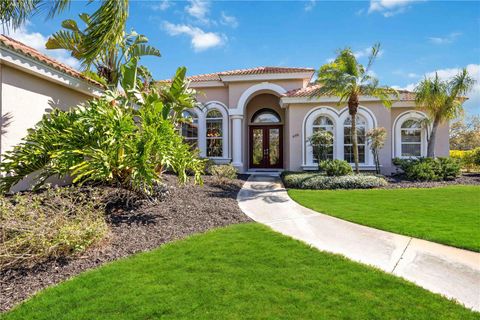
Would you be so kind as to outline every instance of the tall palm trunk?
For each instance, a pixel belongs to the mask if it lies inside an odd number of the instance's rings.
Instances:
[[[431,158],[435,158],[435,148],[436,134],[438,126],[440,122],[438,118],[436,116],[435,118],[432,125],[432,129],[428,140],[427,153],[427,157]],[[428,130],[428,127],[425,129]]]
[[[359,171],[359,166],[358,147],[358,143],[356,125],[356,116],[358,109],[359,102],[357,94],[353,94],[349,99],[348,103],[349,113],[351,117],[351,124],[352,144],[355,167],[355,171],[358,175]]]

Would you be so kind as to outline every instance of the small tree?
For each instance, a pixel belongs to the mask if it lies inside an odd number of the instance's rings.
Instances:
[[[308,139],[309,142],[313,148],[313,153],[317,158],[319,165],[323,160],[327,160],[329,146],[333,143],[333,135],[329,132],[324,130],[320,130],[313,133]]]
[[[382,127],[379,127],[371,129],[366,133],[366,136],[368,140],[370,148],[372,151],[374,158],[376,170],[377,175],[378,174],[380,173],[379,150],[383,148],[386,140],[387,134],[386,129]]]

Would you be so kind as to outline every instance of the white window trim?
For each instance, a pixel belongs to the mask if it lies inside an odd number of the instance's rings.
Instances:
[[[222,115],[222,157],[207,157],[211,159],[219,160],[228,158],[229,142],[229,119],[228,110],[226,106],[222,103],[217,101],[210,101],[205,104],[203,110],[203,120],[201,126],[203,126],[202,135],[201,135],[203,142],[203,149],[201,149],[201,153],[205,158],[207,153],[206,151],[207,147],[206,117],[209,111],[214,110],[219,111]]]
[[[369,163],[368,159],[369,147],[368,142],[366,136],[365,137],[365,143],[361,144],[357,142],[358,146],[364,146],[365,150],[364,152],[365,152],[364,162],[359,162],[360,165],[363,165]],[[343,136],[343,146],[342,151],[343,155],[342,159],[344,160],[345,156],[345,152],[344,147],[348,145],[353,147],[353,143],[349,144],[344,144],[345,138],[345,127],[347,127],[345,124],[346,120],[348,119],[349,115],[346,116],[342,124],[343,128],[342,126],[343,132],[342,130]],[[368,126],[368,122],[364,116],[357,113],[357,117],[362,119],[366,122],[365,123],[364,127],[365,133],[369,130]],[[357,122],[357,128],[359,127]],[[352,163],[350,162],[350,164],[354,164]]]
[[[206,127],[205,116],[203,112],[199,107],[196,107],[192,109],[187,110],[190,112],[195,114],[198,120],[197,140],[197,144],[200,154],[201,157],[205,157],[206,147],[206,140],[202,138],[207,135],[206,134]]]
[[[313,148],[308,139],[313,133],[313,123],[318,117],[323,116],[328,117],[333,123],[333,154],[335,159],[337,154],[338,148],[339,127],[338,118],[339,120],[338,114],[335,109],[326,106],[322,106],[313,109],[307,114],[304,120],[303,128],[302,133],[302,150],[303,166],[313,165],[317,165],[314,161],[313,152]]]
[[[313,121],[319,116],[324,115],[330,118],[334,124],[334,159],[344,159],[344,125],[345,121],[349,115],[347,106],[338,111],[332,107],[326,106],[320,106],[313,109],[305,116],[302,131],[302,167],[309,167],[317,165],[313,161],[313,149],[307,140],[313,133]],[[372,112],[363,106],[359,106],[357,115],[363,118],[366,122],[366,131],[376,127],[377,123],[375,116]],[[373,154],[370,149],[368,142],[365,142],[365,162],[360,164],[361,166],[371,168],[374,164]]]
[[[415,120],[420,121],[427,118],[426,114],[422,112],[418,111],[407,111],[402,113],[395,119],[393,129],[392,131],[394,134],[392,138],[393,151],[392,154],[393,158],[400,158],[404,159],[413,158],[417,157],[406,156],[402,156],[401,153],[402,142],[401,141],[401,127],[405,121],[410,120]],[[427,153],[427,137],[425,128],[421,128],[421,157],[426,157]]]

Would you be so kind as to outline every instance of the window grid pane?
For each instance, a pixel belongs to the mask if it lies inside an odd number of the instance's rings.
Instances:
[[[359,163],[365,163],[366,131],[366,121],[362,117],[356,116],[357,145],[358,147],[358,157]],[[344,160],[350,163],[354,163],[353,144],[351,125],[351,117],[348,117],[344,123]]]
[[[333,129],[334,131],[333,123],[329,118],[321,116],[315,120],[314,124],[317,123],[325,123],[325,125],[314,125],[313,128],[313,133],[314,133],[321,130],[330,132],[333,137],[334,137]],[[329,161],[334,159],[334,150],[333,143],[327,146],[327,152],[326,157]],[[318,147],[314,147],[312,146],[313,157],[313,162],[315,163],[319,163],[318,155],[319,149],[318,151]]]

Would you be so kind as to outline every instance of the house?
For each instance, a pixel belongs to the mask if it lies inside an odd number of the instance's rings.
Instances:
[[[182,132],[188,142],[198,147],[201,156],[210,158],[219,163],[231,163],[242,172],[269,170],[312,170],[318,167],[313,151],[308,139],[315,130],[327,130],[333,133],[334,141],[328,156],[333,159],[343,159],[353,163],[353,153],[350,132],[350,118],[346,105],[337,106],[338,97],[311,97],[319,87],[312,83],[314,68],[271,67],[253,68],[198,75],[189,77],[191,87],[198,91],[197,96],[200,105],[186,114],[193,121],[184,125]],[[395,101],[391,109],[385,108],[377,98],[361,96],[357,122],[360,166],[361,170],[374,170],[374,160],[365,137],[365,132],[374,127],[383,127],[387,129],[388,139],[379,156],[383,173],[390,174],[396,170],[391,161],[395,157],[413,157],[426,156],[427,144],[427,134],[420,122],[427,117],[425,113],[415,108],[413,92],[401,91],[399,99]],[[448,123],[440,126],[437,134],[436,155],[448,157],[449,149]]]
[[[27,129],[34,127],[44,114],[53,108],[67,109],[77,105],[82,102],[93,97],[98,96],[102,93],[102,85],[86,77],[76,70],[51,58],[28,46],[4,35],[0,35],[0,112],[1,116],[0,123],[1,128],[0,145],[0,156],[20,142],[27,133]],[[25,188],[29,182],[19,184],[15,190]]]

